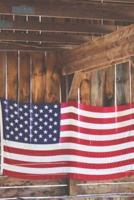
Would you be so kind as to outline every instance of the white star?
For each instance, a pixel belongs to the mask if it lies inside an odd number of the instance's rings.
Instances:
[[[54,124],[55,125],[59,124],[55,121]]]
[[[22,113],[23,110],[20,106],[19,111],[21,111]]]
[[[9,121],[9,117],[6,117],[6,121]]]
[[[10,138],[10,135],[6,135],[6,138]]]
[[[49,106],[45,105],[45,109],[48,109],[48,107]]]
[[[8,109],[5,109],[5,112],[8,113]]]
[[[38,111],[41,113],[43,113],[43,110],[41,109]]]
[[[58,108],[58,104],[57,106],[55,103],[54,108]]]
[[[30,121],[33,121],[33,119],[34,118],[30,117]]]
[[[10,126],[14,126],[14,122],[13,124],[11,121]]]
[[[29,127],[31,131],[33,127],[31,126],[29,126]]]
[[[33,113],[33,111],[34,110],[30,109],[30,113]]]
[[[20,116],[20,118],[22,121],[24,117],[22,116]]]
[[[39,126],[39,130],[42,130],[44,128],[41,126]]]
[[[16,111],[13,113],[16,115],[18,115],[18,112]]]
[[[38,109],[38,108],[35,104],[34,109]]]
[[[52,134],[49,134],[49,138],[52,138]]]
[[[44,125],[48,125],[48,124],[45,120]]]
[[[24,121],[25,124],[28,124],[28,121]]]
[[[48,116],[47,114],[44,115],[46,119]]]
[[[23,125],[21,124],[18,126],[21,128],[23,128]]]
[[[24,115],[27,116],[28,116],[28,113],[25,112]]]
[[[12,114],[9,116],[12,118],[14,118],[14,115]]]
[[[44,137],[40,134],[39,137],[40,138]]]
[[[6,130],[9,130],[9,126],[6,126]]]
[[[52,125],[49,125],[49,129],[52,129]]]
[[[57,130],[52,131],[55,133],[57,133]]]
[[[23,134],[21,133],[19,133],[19,135],[21,138]]]
[[[13,106],[8,107],[12,110],[13,110]]]
[[[32,134],[29,135],[31,139],[33,136]]]
[[[9,133],[12,135],[14,135],[14,132],[12,131]]]
[[[29,131],[26,129],[23,131],[26,133]]]
[[[45,137],[44,142],[47,142],[47,138],[46,139]]]
[[[57,141],[57,138],[55,137],[54,136],[53,141]]]
[[[16,122],[14,123],[18,123],[18,119],[13,120]]]
[[[4,100],[4,104],[7,104],[7,102],[8,101]]]
[[[35,113],[35,117],[38,117],[38,115],[39,114]]]
[[[37,134],[37,130],[34,130],[34,133]]]
[[[24,141],[28,141],[28,138],[26,137],[25,136]]]
[[[28,108],[28,107],[25,103],[24,108]]]
[[[17,140],[20,138],[17,136],[14,138]]]
[[[52,113],[54,111],[51,109],[49,109],[49,113]]]
[[[50,120],[52,123],[53,119],[54,118],[49,118],[49,122]]]
[[[34,125],[38,125],[38,122],[36,121],[35,120]]]
[[[37,142],[37,138],[34,138],[34,142]]]
[[[47,130],[44,130],[44,134],[47,134]]]
[[[41,118],[39,118],[40,123],[42,121],[44,120]]]
[[[18,128],[16,126],[15,129],[16,133],[18,130]]]
[[[14,103],[14,107],[18,107],[18,104],[16,103]]]
[[[58,113],[54,113],[54,116],[57,117],[58,115]]]

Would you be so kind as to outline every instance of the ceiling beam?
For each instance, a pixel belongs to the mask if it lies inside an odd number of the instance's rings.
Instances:
[[[93,2],[85,1],[87,2],[77,1],[73,2],[70,0],[66,1],[60,0],[59,1],[55,0],[37,0],[7,0],[3,0],[1,1],[0,2],[0,12],[1,14],[14,15],[25,15],[38,16],[64,18],[88,19],[99,19],[127,21],[134,21],[134,4],[114,3],[101,3],[101,1],[97,3]]]
[[[28,32],[28,33],[20,31],[15,32],[9,31],[1,31],[0,34],[0,43],[1,41],[22,42],[28,41],[31,42],[38,42],[36,43],[43,42],[51,43],[66,44],[78,45],[86,41],[87,41],[87,38],[81,37],[83,36],[76,35],[72,35],[60,33],[52,33],[54,34],[47,33],[43,33],[42,31],[41,35],[39,32]],[[91,36],[88,36],[88,39],[89,40],[93,39],[92,38]]]
[[[134,55],[134,24],[129,26],[121,29],[117,31],[110,34],[105,35],[105,36],[95,40],[91,42],[88,42],[73,50],[69,52],[64,53],[62,56],[63,61],[62,65],[63,69],[63,75],[65,75],[73,73],[77,71],[92,70],[100,68],[103,68],[117,63]]]
[[[6,42],[8,43],[4,42],[0,42],[0,51],[3,51],[1,52],[6,51],[37,51],[41,52],[46,51],[60,51],[66,48],[67,49],[71,49],[72,47],[68,45],[68,47],[66,47],[63,45],[54,45],[56,44],[50,45],[51,44],[40,45],[29,43],[28,44],[24,43],[18,43],[12,42],[14,43],[10,42],[12,43]]]
[[[49,19],[46,18],[39,22],[39,19],[37,18],[30,18],[26,21],[27,20],[23,17],[16,17],[14,21],[12,20],[10,19],[12,18],[6,17],[9,19],[0,19],[0,29],[3,30],[12,30],[27,31],[25,30],[34,31],[53,32],[58,32],[74,34],[76,33],[83,34],[104,34],[109,33],[117,29],[117,26],[113,25],[92,24],[82,22],[80,23],[76,21],[72,23],[70,22],[65,22],[53,21]]]

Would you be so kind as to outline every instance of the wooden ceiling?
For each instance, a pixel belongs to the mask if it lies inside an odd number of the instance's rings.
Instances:
[[[112,32],[120,28],[120,27],[129,25],[134,23],[134,0],[0,0],[0,50],[55,50],[72,49],[81,44],[85,42]]]

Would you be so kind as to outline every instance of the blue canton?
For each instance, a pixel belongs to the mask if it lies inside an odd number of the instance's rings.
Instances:
[[[4,139],[8,140],[22,142],[22,143],[43,144],[50,144],[57,143],[59,142],[60,130],[60,104],[22,104],[12,101],[2,100],[2,109],[3,115]]]

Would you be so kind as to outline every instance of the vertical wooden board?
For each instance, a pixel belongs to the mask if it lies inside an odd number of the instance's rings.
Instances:
[[[25,53],[23,53],[21,52],[18,59],[19,59],[19,69],[18,74],[19,72],[18,88],[18,92],[19,98],[18,98],[20,102],[28,102],[30,99],[30,58],[29,54]]]
[[[57,55],[58,54],[50,52],[48,53],[47,51],[46,58],[46,70],[47,68],[46,73],[46,89],[45,98],[46,102],[52,103],[53,102],[59,102],[61,97],[61,84],[60,86],[61,82],[61,78],[60,71],[58,64],[58,60]]]
[[[111,67],[110,67],[105,70],[105,78],[104,93],[104,104],[102,105],[106,106],[110,106],[114,105],[114,102],[115,98],[114,100],[115,92],[115,67],[113,66]]]
[[[0,97],[5,97],[5,79],[6,81],[5,77],[6,78],[5,76],[6,72],[5,74],[6,70],[6,53],[4,53],[0,52]]]
[[[131,103],[134,103],[134,58],[132,58],[131,61]]]
[[[8,52],[7,55],[7,97],[8,99],[17,100],[18,98],[18,60],[17,53],[12,52]]]
[[[103,106],[104,98],[104,93],[105,77],[105,70],[98,70],[100,71],[95,71],[91,73],[91,105],[96,106]]]
[[[116,104],[118,105],[127,104],[125,103],[130,103],[130,90],[131,92],[130,85],[130,75],[129,62],[125,63],[124,63],[116,65],[116,83],[115,81],[116,87],[115,85],[116,89]]]
[[[31,55],[30,70],[32,74],[31,80],[32,88],[32,102],[36,103],[40,103],[44,101],[45,89],[46,88],[45,83],[45,68],[44,53],[32,53]]]
[[[90,77],[90,73],[87,73],[83,74],[83,79],[80,84],[80,102],[84,104],[88,104],[88,106],[91,102],[90,103],[91,99],[91,84]]]

